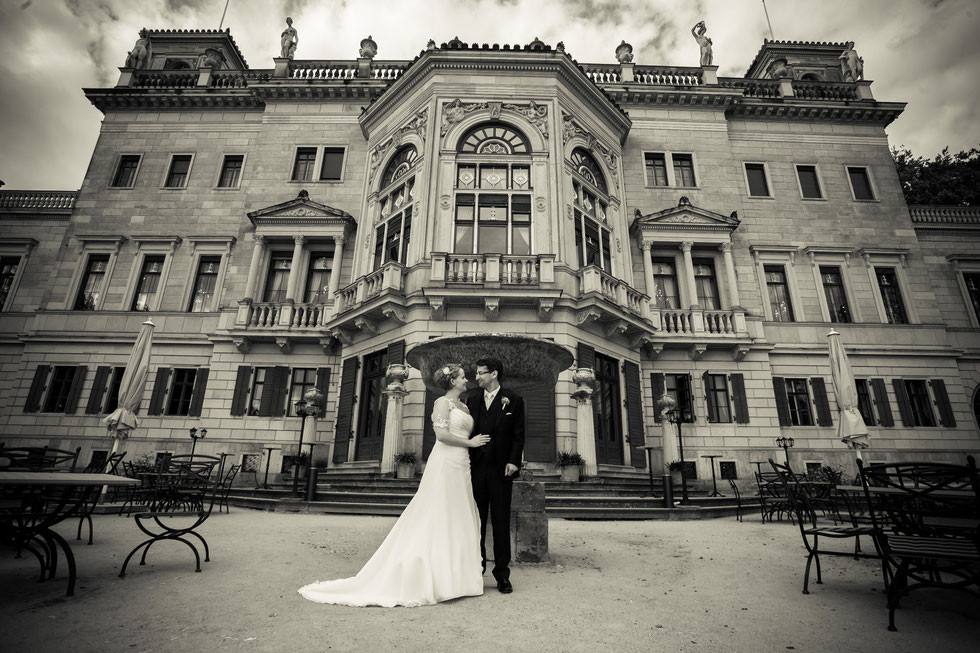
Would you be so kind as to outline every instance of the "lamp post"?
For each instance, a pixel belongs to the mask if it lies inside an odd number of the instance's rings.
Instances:
[[[679,505],[691,505],[688,495],[688,491],[686,481],[686,465],[684,455],[683,443],[682,424],[688,417],[688,411],[684,410],[679,417],[676,409],[671,412],[672,421],[676,420],[676,424],[678,433],[678,444],[681,467],[682,497]]]
[[[308,404],[305,400],[301,399],[294,403],[296,414],[301,417],[301,425],[299,433],[299,441],[297,449],[298,456],[302,455],[303,440],[305,427],[305,423],[307,415],[306,409]],[[293,466],[293,494],[299,497],[298,484],[298,479],[300,463],[300,458],[298,457]]]
[[[192,439],[192,444],[191,457],[193,457],[195,453],[197,440],[205,438],[207,432],[207,428],[203,428],[199,430],[195,427],[189,428],[189,434]]]
[[[786,460],[786,466],[789,467],[790,466],[790,462],[788,453],[788,449],[794,447],[794,439],[791,437],[777,437],[775,441],[778,446],[784,449],[784,452]]]

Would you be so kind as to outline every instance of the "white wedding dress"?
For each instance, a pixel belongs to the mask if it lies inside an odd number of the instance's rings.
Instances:
[[[437,441],[430,454],[417,492],[378,549],[356,576],[344,579],[318,582],[300,588],[299,593],[310,601],[351,606],[420,606],[465,596],[476,596],[484,594],[479,540],[480,522],[472,491],[468,448],[447,445]],[[453,407],[448,416],[450,434],[468,439],[473,427],[473,418],[463,410]]]

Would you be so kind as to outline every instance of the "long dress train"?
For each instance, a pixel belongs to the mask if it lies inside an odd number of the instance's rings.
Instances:
[[[480,523],[472,491],[467,448],[450,446],[437,441],[431,452],[417,492],[380,546],[356,576],[344,579],[318,582],[300,588],[299,593],[311,601],[352,606],[417,606],[436,603],[464,596],[483,595],[483,582],[479,541]],[[472,416],[455,406],[449,413],[449,430],[454,436],[469,437],[473,424]]]

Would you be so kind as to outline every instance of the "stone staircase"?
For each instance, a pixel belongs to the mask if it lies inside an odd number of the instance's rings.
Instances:
[[[655,478],[654,487],[655,498],[650,497],[650,482],[645,476],[624,474],[572,483],[561,482],[557,476],[540,475],[536,473],[534,479],[545,484],[546,510],[549,518],[604,520],[701,519],[736,515],[737,505],[733,496],[709,497],[707,491],[689,489],[690,505],[664,508],[661,481]],[[398,516],[417,491],[420,478],[402,480],[382,477],[376,473],[356,470],[330,470],[318,479],[316,501],[309,502],[303,497],[292,496],[291,485],[272,486],[268,489],[234,488],[228,500],[232,505],[262,510],[296,512]],[[743,515],[758,509],[758,501],[743,497]],[[680,490],[675,488],[675,501],[680,499]]]

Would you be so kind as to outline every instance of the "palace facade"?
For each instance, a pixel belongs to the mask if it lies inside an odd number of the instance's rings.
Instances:
[[[327,398],[324,413],[305,423],[315,462],[332,468],[389,473],[393,452],[415,451],[423,460],[434,439],[425,419],[434,398],[413,368],[395,402],[385,372],[419,342],[455,334],[518,333],[552,340],[576,355],[555,388],[516,387],[528,400],[526,459],[531,467],[551,474],[556,451],[575,451],[584,436],[596,442],[587,467],[602,477],[644,473],[649,459],[660,470],[662,430],[653,399],[668,391],[681,405],[685,456],[703,479],[715,454],[721,471],[746,479],[777,450],[775,437],[793,437],[793,462],[852,467],[853,454],[838,441],[826,333],[837,328],[849,353],[872,446],[865,460],[956,459],[977,451],[980,372],[980,212],[973,209],[906,206],[884,132],[905,104],[876,100],[868,82],[841,63],[851,44],[766,41],[743,78],[719,78],[716,66],[680,67],[637,64],[627,43],[616,49],[616,63],[580,64],[559,44],[500,45],[432,42],[412,61],[380,61],[369,37],[353,61],[275,59],[272,68],[250,69],[228,31],[148,30],[144,57],[130,57],[115,87],[84,90],[105,118],[84,182],[77,192],[4,191],[0,196],[0,252],[3,270],[0,323],[0,421],[6,442],[83,448],[83,462],[111,448],[100,420],[115,408],[121,372],[140,325],[149,316],[157,326],[139,428],[123,446],[131,455],[188,452],[190,427],[208,428],[196,451],[229,453],[254,470],[294,453],[301,423],[292,405],[314,386]],[[595,370],[591,424],[577,405],[574,367]]]

